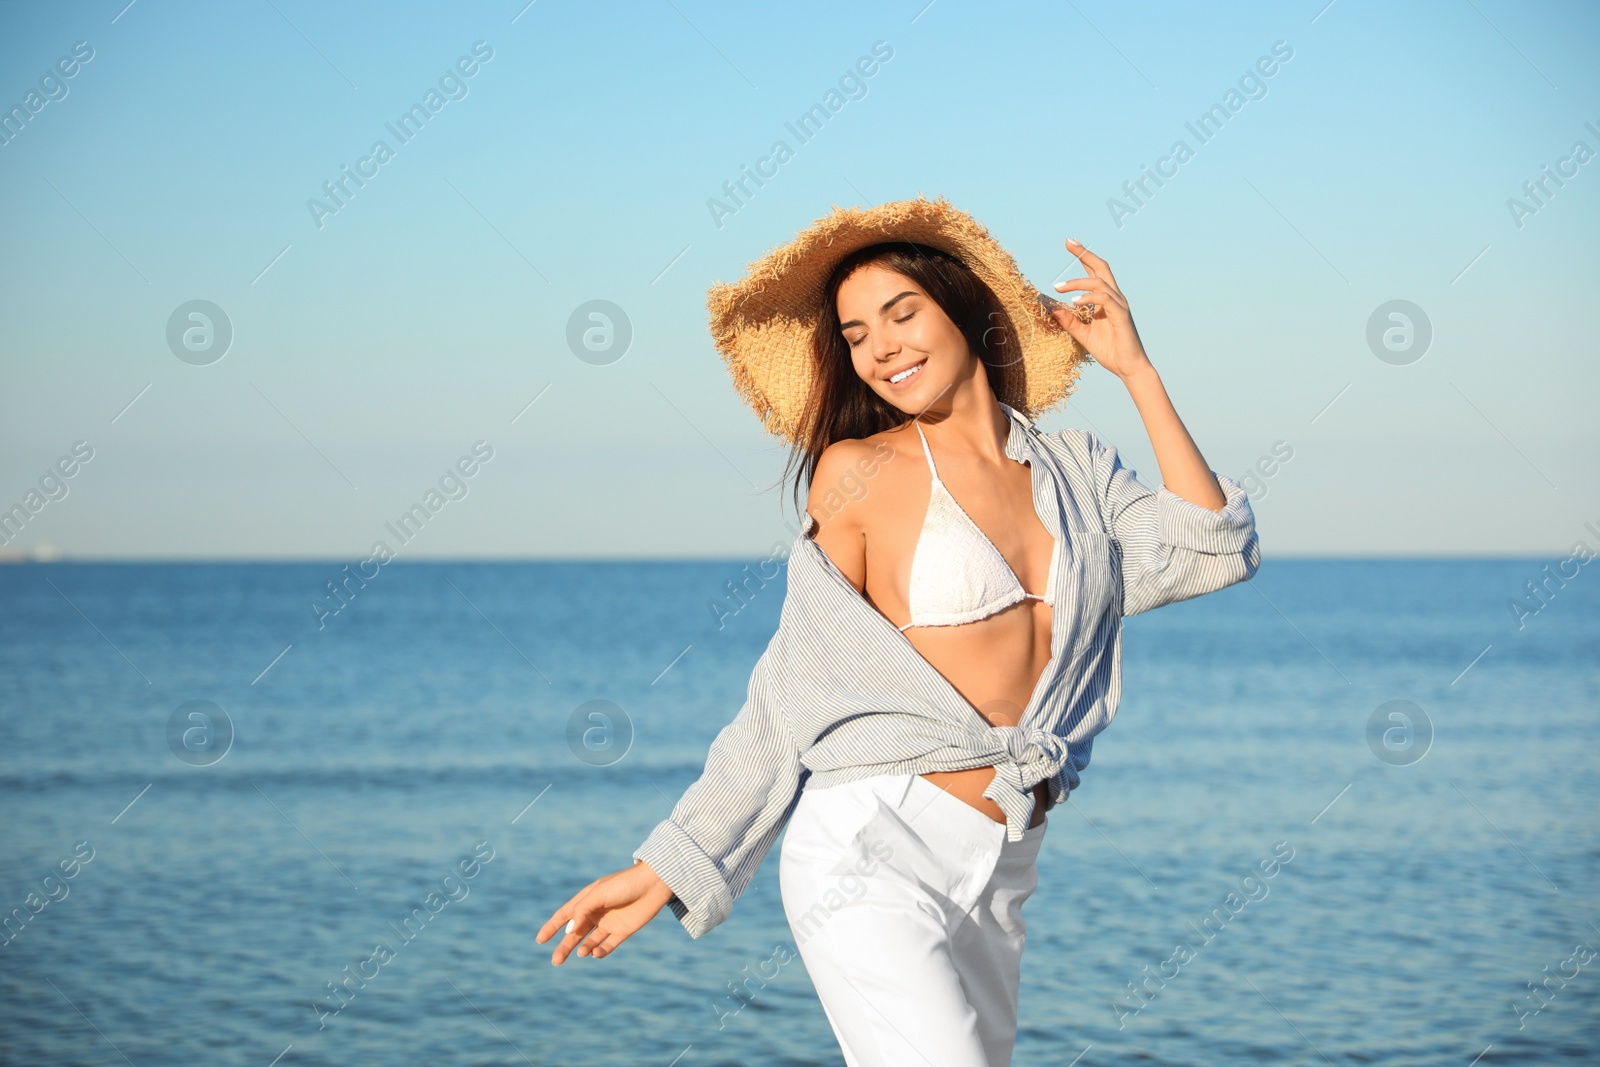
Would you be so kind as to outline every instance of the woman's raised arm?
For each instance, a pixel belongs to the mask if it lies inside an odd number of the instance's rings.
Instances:
[[[1087,324],[1063,306],[1052,309],[1057,320],[1101,365],[1122,380],[1140,413],[1160,467],[1163,483],[1155,492],[1142,485],[1120,461],[1115,448],[1084,431],[1063,431],[1052,436],[1070,450],[1080,467],[1088,471],[1106,529],[1120,547],[1124,616],[1213,591],[1253,576],[1259,565],[1259,545],[1247,496],[1237,482],[1212,472],[1180,419],[1137,334],[1126,299],[1105,261],[1070,238],[1066,244],[1091,274],[1059,283],[1057,290],[1084,290],[1096,308]]]
[[[1052,309],[1057,321],[1088,350],[1097,363],[1118,377],[1128,390],[1142,418],[1158,462],[1164,486],[1180,498],[1218,512],[1226,505],[1225,495],[1177,413],[1138,336],[1127,301],[1105,260],[1070,237],[1066,245],[1091,274],[1056,284],[1058,291],[1083,290],[1097,307],[1089,322],[1084,323],[1063,306]]]

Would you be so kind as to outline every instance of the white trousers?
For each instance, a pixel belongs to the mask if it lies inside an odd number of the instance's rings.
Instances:
[[[789,821],[780,855],[780,887],[785,912],[802,958],[849,1067],[1009,1067],[1016,1035],[1020,962],[1026,936],[1021,907],[1037,886],[1036,859],[1049,817],[1014,842],[1006,840],[1006,826],[915,773],[877,776],[827,788],[804,791]]]

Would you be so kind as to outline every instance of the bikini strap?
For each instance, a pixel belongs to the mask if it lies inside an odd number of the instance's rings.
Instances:
[[[929,465],[933,483],[938,485],[940,481],[937,472],[937,470],[928,443],[919,422],[915,424],[921,440],[923,449],[928,465]]]

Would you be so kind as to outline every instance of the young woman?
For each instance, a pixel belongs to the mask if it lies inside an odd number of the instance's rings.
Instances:
[[[667,905],[695,938],[721,922],[785,827],[779,875],[784,910],[848,1064],[1007,1065],[1015,1041],[1024,903],[1037,885],[1036,858],[1051,808],[1077,786],[1095,735],[1110,722],[1120,694],[1120,618],[1252,576],[1260,558],[1253,517],[1241,486],[1211,471],[1184,427],[1137,335],[1126,299],[1104,259],[1067,240],[1088,274],[1056,285],[1084,295],[1071,306],[1040,296],[977,222],[941,201],[916,199],[865,210],[837,210],[758,262],[740,284],[712,289],[712,331],[740,389],[809,475],[808,523],[791,550],[783,619],[752,675],[747,704],[713,742],[704,773],[635,853],[636,865],[596,880],[556,910],[537,936],[542,944],[567,925],[551,960],[608,954]],[[1088,353],[1127,387],[1147,429],[1165,484],[1153,493],[1122,466],[1114,449],[1081,430],[1041,433],[1028,415],[1064,398]]]

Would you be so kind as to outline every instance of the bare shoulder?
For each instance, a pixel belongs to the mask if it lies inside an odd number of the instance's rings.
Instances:
[[[869,524],[873,495],[868,489],[896,465],[892,462],[903,449],[902,431],[898,428],[859,439],[840,440],[827,447],[820,456],[810,483],[807,510],[823,528],[831,524],[859,531]]]
[[[827,447],[820,456],[811,480],[806,510],[816,524],[812,536],[840,572],[860,591],[864,588],[866,571],[866,531],[876,525],[875,517],[885,503],[886,494],[873,488],[893,479],[886,472],[896,467],[896,433],[892,430],[862,439],[841,440]]]

